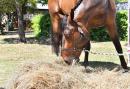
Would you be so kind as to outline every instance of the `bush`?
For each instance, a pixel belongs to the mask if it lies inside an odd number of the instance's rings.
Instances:
[[[33,29],[35,37],[38,39],[43,36],[45,37],[49,37],[49,34],[50,30],[49,32],[50,28],[50,18],[48,14],[43,15],[41,14],[37,14],[39,15],[35,15],[32,19],[31,24],[32,22],[32,26],[31,26]]]
[[[50,33],[50,27],[51,27],[50,23],[50,19],[49,14],[44,14],[46,15],[37,14],[39,15],[35,15],[32,19],[32,27],[34,31],[35,37],[39,39],[41,36],[48,37],[49,37]],[[125,11],[121,11],[117,12],[116,18],[117,28],[120,40],[127,40],[127,25],[128,27],[127,20],[127,11],[123,10]],[[109,38],[106,28],[102,27],[99,28],[95,29],[92,29],[91,32],[91,40],[98,41],[108,41],[110,40],[110,36]]]
[[[116,19],[117,27],[120,39],[121,40],[127,40],[127,29],[128,25],[127,20],[127,11],[123,10],[125,11],[121,11],[117,12]]]
[[[91,40],[96,41],[106,41],[110,40],[108,33],[106,32],[106,28],[102,27],[98,28],[96,28],[91,30],[90,34],[91,38]]]
[[[127,38],[127,25],[128,27],[127,20],[127,11],[123,10],[125,11],[121,11],[117,12],[116,17],[117,30],[119,35],[119,39],[122,40],[126,40]],[[91,40],[98,41],[109,41],[110,39],[110,37],[109,37],[107,32],[105,31],[107,31],[106,28],[102,27],[101,28],[93,29],[91,31]]]
[[[116,2],[128,2],[128,0],[116,0]]]

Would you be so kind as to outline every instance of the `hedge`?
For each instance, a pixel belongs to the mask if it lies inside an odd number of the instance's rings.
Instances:
[[[116,19],[117,29],[119,34],[120,40],[127,40],[127,31],[128,24],[127,19],[128,19],[127,15],[128,17],[127,12],[128,11],[124,10],[122,11],[117,12]]]
[[[39,15],[35,15],[32,19],[32,27],[34,31],[36,38],[40,38],[42,36],[49,37],[50,33],[50,27],[51,27],[49,14],[44,14],[46,15],[37,14]],[[119,11],[118,13],[117,11],[116,18],[117,28],[119,35],[120,40],[127,40],[127,25],[128,27],[127,20],[127,11]],[[101,27],[97,29],[92,29],[91,32],[91,40],[96,41],[109,41],[110,39],[107,32],[106,32],[107,30],[103,27]]]
[[[128,2],[128,0],[116,0],[116,2]]]
[[[31,23],[32,23],[32,26],[31,26],[34,32],[35,37],[38,39],[43,36],[45,37],[49,37],[50,33],[50,19],[49,14],[43,14],[45,15],[41,14],[40,14],[33,16]]]

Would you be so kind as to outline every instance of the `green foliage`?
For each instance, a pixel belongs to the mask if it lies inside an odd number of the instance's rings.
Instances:
[[[43,16],[44,15],[38,14],[40,15],[35,15],[32,19],[31,24],[32,22],[32,28],[34,32],[35,37],[37,37],[37,38],[41,35],[41,31],[42,29],[40,28],[41,26],[40,27],[41,23],[40,23]]]
[[[15,11],[15,3],[14,5],[15,1],[13,0],[0,0],[0,13],[6,13]]]
[[[116,0],[116,2],[128,2],[128,0]]]
[[[47,4],[48,0],[37,0],[38,3]]]
[[[117,30],[119,35],[119,39],[122,40],[127,40],[127,25],[128,27],[127,20],[127,11],[119,11],[118,13],[117,11],[116,18]],[[93,29],[91,31],[91,39],[95,41],[109,41],[110,39],[110,38],[107,32],[107,29],[103,27],[95,29]]]
[[[42,17],[41,22],[41,27],[42,29],[41,34],[46,37],[49,37],[50,35],[50,26],[51,28],[50,15],[49,14],[46,14]]]
[[[35,37],[38,39],[43,36],[45,37],[49,37],[50,23],[50,18],[48,14],[43,15],[41,14],[37,14],[39,15],[35,15],[32,19],[32,23],[31,21],[32,25],[32,26],[34,33]]]
[[[106,28],[102,27],[98,28],[96,28],[92,29],[90,33],[91,39],[91,40],[96,41],[106,41],[110,40],[108,33],[106,32]]]
[[[32,7],[36,7],[35,6],[37,0],[0,0],[0,13],[10,13],[16,11],[16,2],[18,2],[19,7],[22,7],[24,3],[26,5],[28,2]]]
[[[123,10],[125,11],[121,11],[117,12],[116,19],[117,27],[119,35],[121,40],[126,40],[127,38],[127,29],[128,25],[127,20],[127,11]]]
[[[32,25],[33,23],[32,27],[34,30],[35,36],[38,38],[42,36],[49,37],[50,31],[50,19],[49,14],[41,15],[42,14],[34,16],[32,20]],[[127,25],[128,27],[127,20],[127,11],[119,11],[118,13],[117,11],[116,20],[117,25],[117,29],[119,36],[120,40],[127,40]],[[98,41],[109,41],[110,39],[110,38],[107,32],[107,29],[103,27],[99,27],[101,28],[93,29],[92,28],[90,35],[91,33],[91,40]]]

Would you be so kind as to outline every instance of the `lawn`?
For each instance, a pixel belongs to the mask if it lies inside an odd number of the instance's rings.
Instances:
[[[36,43],[30,44],[31,43],[26,44],[18,43],[20,44],[10,43],[4,40],[5,39],[12,37],[12,38],[16,38],[18,36],[16,35],[3,35],[5,36],[0,36],[0,86],[3,86],[4,84],[9,78],[14,71],[19,68],[20,64],[27,62],[30,62],[34,60],[36,61],[41,60],[47,62],[51,62],[59,58],[60,57],[56,57],[53,53],[52,55],[51,47],[50,45],[40,44],[34,44]],[[91,42],[92,50],[92,51],[101,52],[115,52],[114,46],[113,46],[112,42]],[[119,60],[117,56],[112,56],[96,55],[90,54],[89,60],[92,61],[96,61],[111,62],[119,64]],[[128,43],[124,41],[122,42],[121,43],[124,51],[126,51],[126,49],[125,44]],[[84,52],[83,54],[82,52],[82,54],[80,58],[82,62],[83,60]],[[28,35],[27,37],[33,37],[32,35]],[[128,56],[124,57],[127,58],[127,57]]]

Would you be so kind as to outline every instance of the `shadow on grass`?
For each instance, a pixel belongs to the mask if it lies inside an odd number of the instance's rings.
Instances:
[[[15,31],[10,31],[6,32],[5,31],[3,35],[18,35],[18,31],[16,29]],[[31,34],[33,32],[31,31],[26,31],[26,33],[25,31],[26,35]]]
[[[105,69],[112,70],[119,67],[121,66],[117,64],[112,62],[108,62],[94,61],[89,61],[89,66],[93,68],[98,68]],[[81,62],[80,63],[83,67],[83,62]]]
[[[20,43],[19,38],[17,37],[14,37],[17,35],[18,37],[18,33],[17,31],[8,31],[10,32],[5,32],[5,36],[4,34],[5,37],[8,36],[7,38],[3,38],[1,42],[3,44],[16,44]],[[41,44],[50,45],[51,43],[51,42],[50,38],[42,37],[39,39],[34,38],[36,37],[26,37],[27,44]],[[28,35],[32,36],[33,32],[31,31],[26,31],[25,35],[26,33],[26,36],[30,36]],[[12,36],[13,36],[13,37],[12,38]]]
[[[51,43],[49,38],[45,39],[47,38],[45,38],[38,40],[34,37],[28,37],[27,39],[26,37],[27,43],[28,44],[39,44],[50,45]],[[4,38],[3,41],[5,44],[16,44],[20,43],[19,38]]]
[[[6,89],[1,87],[0,87],[0,89]]]

